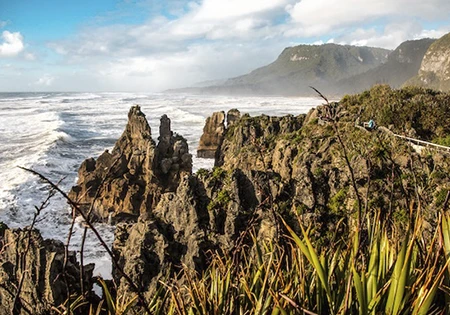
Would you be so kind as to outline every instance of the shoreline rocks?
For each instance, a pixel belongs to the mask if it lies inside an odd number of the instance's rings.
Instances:
[[[142,122],[139,107],[132,110],[127,128],[112,154],[105,153],[96,160],[88,159],[81,165],[79,190],[87,192],[90,187],[100,186],[94,206],[104,207],[110,203],[110,198],[120,198],[113,204],[116,221],[122,221],[127,212],[123,208],[125,202],[138,202],[141,208],[133,213],[136,223],[120,223],[117,227],[113,248],[121,266],[138,284],[145,296],[151,297],[162,278],[182,282],[178,277],[183,266],[200,273],[207,268],[211,252],[230,254],[235,247],[252,243],[252,235],[259,243],[268,240],[276,243],[285,231],[280,218],[300,234],[299,225],[314,225],[310,237],[324,245],[354,228],[358,200],[362,200],[368,212],[388,209],[380,219],[397,226],[400,234],[404,216],[402,211],[409,208],[416,195],[415,187],[409,179],[415,177],[428,179],[423,197],[423,219],[435,225],[435,215],[442,204],[444,194],[448,192],[448,173],[450,166],[441,154],[420,155],[411,151],[406,142],[395,140],[380,128],[372,132],[362,132],[353,125],[361,109],[349,98],[339,102],[339,118],[334,126],[325,121],[320,123],[318,109],[313,109],[307,114],[278,117],[240,115],[238,111],[229,111],[225,128],[225,112],[215,113],[205,126],[202,140],[213,139],[209,154],[214,153],[215,167],[211,170],[201,170],[192,175],[192,163],[185,140],[180,136],[173,135],[168,117],[164,115],[161,119],[159,144],[152,143],[150,128]],[[120,295],[131,290],[114,269],[113,274]],[[114,194],[104,188],[113,186],[118,179],[128,194]],[[346,157],[351,165],[355,181],[353,185]],[[91,181],[106,173],[106,181]],[[145,136],[133,134],[142,130]],[[335,130],[339,131],[339,141]]]
[[[105,221],[112,219],[112,221],[134,221],[141,215],[149,214],[156,205],[162,193],[175,190],[181,178],[192,173],[192,158],[189,152],[187,142],[182,136],[176,135],[171,131],[170,120],[165,114],[161,118],[160,135],[158,144],[152,139],[150,127],[139,106],[133,106],[130,110],[128,116],[128,122],[122,135],[116,143],[111,153],[106,151],[96,159],[90,158],[83,162],[78,172],[78,183],[70,190],[69,197],[78,203],[81,209],[86,212],[92,208],[91,216],[96,220]]]
[[[232,109],[227,112],[225,122],[225,111],[218,112],[214,112],[211,116],[206,119],[205,125],[203,129],[203,133],[200,139],[197,151],[197,157],[201,158],[216,159],[218,154],[218,150],[222,143],[227,129],[235,124],[240,118],[240,113],[238,109]]]
[[[81,295],[80,280],[80,267],[76,259],[75,252],[69,251],[66,268],[63,268],[65,257],[65,247],[63,243],[55,240],[44,240],[37,229],[29,230],[29,228],[19,229],[10,229],[0,222],[0,314],[10,314],[13,308],[14,300],[20,282],[23,281],[19,302],[13,314],[40,314],[48,314],[52,306],[59,307],[67,298],[69,294]],[[91,292],[93,280],[92,275],[94,268],[94,264],[84,265],[84,292]]]
[[[223,137],[225,133],[225,112],[221,111],[222,112],[216,112],[206,119],[205,125],[203,129],[203,133],[200,139],[199,144],[197,151],[197,156],[200,158],[208,158],[215,159],[217,149],[220,145],[223,140]]]

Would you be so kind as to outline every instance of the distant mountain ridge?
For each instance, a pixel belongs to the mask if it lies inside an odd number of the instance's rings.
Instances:
[[[446,91],[450,89],[450,33],[438,40],[428,38],[424,39],[405,41],[392,51],[380,48],[332,44],[314,45],[302,45],[285,48],[275,61],[268,65],[258,68],[247,74],[226,80],[189,88],[175,90],[171,92],[185,92],[207,94],[273,95],[310,95],[314,94],[308,86],[313,86],[330,95],[340,95],[360,92],[370,88],[376,84],[387,84],[395,88],[407,85],[417,85],[439,89]]]
[[[339,91],[344,91],[347,93],[357,93],[370,88],[371,87],[376,84],[387,84],[394,88],[398,88],[405,84],[406,81],[417,74],[421,65],[424,56],[430,46],[435,40],[426,38],[428,39],[413,40],[404,42],[397,47],[394,51],[389,54],[386,62],[361,74],[342,80],[337,83],[336,89]]]
[[[286,48],[274,62],[266,66],[257,69],[246,75],[230,79],[225,82],[224,86],[230,87],[237,86],[246,86],[257,91],[265,91],[275,94],[282,92],[290,94],[295,94],[302,90],[308,90],[308,85],[324,86],[342,79],[364,72],[381,64],[386,61],[389,53],[386,49],[366,47],[346,46],[334,44],[326,44],[322,45],[303,45]]]

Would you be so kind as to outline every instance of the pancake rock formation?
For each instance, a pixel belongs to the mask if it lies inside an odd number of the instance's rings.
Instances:
[[[225,124],[225,112],[214,112],[211,116],[206,119],[205,125],[203,129],[203,133],[200,139],[199,144],[197,151],[197,156],[200,158],[209,158],[213,159],[217,157],[218,149],[222,143],[224,136],[226,132],[226,128],[231,126],[240,119],[240,111],[236,109],[232,109],[228,111],[226,117],[226,121],[227,127]]]
[[[170,120],[165,114],[161,117],[159,141],[157,145],[151,135],[151,129],[139,106],[133,106],[128,113],[128,122],[124,131],[111,152],[107,150],[96,159],[90,158],[83,162],[78,172],[78,184],[72,188],[69,194],[70,198],[78,203],[82,211],[90,211],[94,219],[105,221],[109,219],[118,220],[135,220],[139,215],[149,213],[157,205],[162,193],[175,190],[181,178],[192,173],[192,158],[189,152],[186,140],[182,137],[172,133]]]

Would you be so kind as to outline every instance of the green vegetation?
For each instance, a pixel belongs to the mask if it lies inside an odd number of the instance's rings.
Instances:
[[[214,167],[212,173],[212,179],[214,180],[218,180],[220,181],[224,179],[226,175],[226,171],[220,167]]]
[[[448,135],[444,137],[440,137],[433,139],[433,141],[432,142],[437,144],[450,147],[450,135]]]
[[[441,207],[444,203],[447,197],[448,191],[447,189],[440,189],[437,193],[435,197],[437,198],[435,200],[436,206]]]
[[[226,190],[222,190],[218,193],[217,197],[211,200],[207,207],[208,210],[210,211],[214,209],[222,208],[226,207],[231,200],[231,198]]]
[[[208,176],[206,175],[210,173],[209,172],[208,170],[204,168],[200,168],[196,173],[198,176],[203,177]]]
[[[348,95],[344,97],[340,103],[351,115],[352,119],[360,114],[361,121],[367,121],[372,117],[379,126],[391,127],[394,132],[407,135],[414,135],[421,139],[429,141],[433,139],[450,135],[450,99],[448,94],[438,92],[428,89],[413,87],[408,87],[401,89],[395,90],[386,85],[379,85],[363,93],[355,95]]]
[[[251,248],[239,247],[231,255],[225,256],[218,254],[213,255],[210,266],[203,274],[199,275],[190,270],[184,270],[183,274],[187,280],[185,284],[165,283],[152,298],[149,309],[156,314],[348,314],[441,314],[450,312],[448,285],[450,281],[450,214],[442,214],[431,239],[424,239],[422,231],[422,222],[419,216],[412,220],[407,232],[402,238],[392,242],[386,229],[376,215],[368,219],[368,236],[364,242],[360,242],[361,234],[356,230],[348,236],[337,239],[334,247],[317,245],[311,238],[314,228],[302,228],[297,233],[287,225],[284,247],[271,241],[264,242],[253,237]],[[135,314],[130,312],[131,306],[136,306],[136,296],[115,297],[101,280],[104,292],[102,303],[90,309],[90,314]],[[83,303],[80,297],[70,307],[75,313],[78,309],[77,305]]]
[[[348,189],[344,188],[343,188],[334,195],[330,200],[328,206],[331,212],[335,214],[341,214],[344,209],[345,209],[345,205],[344,203],[346,199],[348,191]]]

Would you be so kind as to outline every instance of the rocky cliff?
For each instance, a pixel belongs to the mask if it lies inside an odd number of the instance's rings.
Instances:
[[[199,142],[199,146],[197,150],[197,156],[201,158],[215,158],[216,152],[222,141],[225,131],[225,112],[216,112],[211,116],[207,118],[203,131],[202,135]]]
[[[85,212],[91,210],[91,214],[95,219],[104,220],[110,218],[120,220],[126,218],[135,220],[139,215],[148,213],[156,206],[162,193],[166,191],[174,191],[182,177],[191,173],[192,169],[192,158],[188,151],[188,146],[186,141],[183,137],[173,134],[169,118],[165,115],[161,117],[159,141],[157,145],[151,135],[151,129],[139,106],[135,106],[130,109],[128,120],[125,130],[114,146],[112,152],[106,151],[96,159],[90,158],[83,162],[78,173],[78,182],[69,193],[71,199],[76,200]]]
[[[430,88],[442,91],[450,91],[450,33],[445,35],[432,44],[426,52],[421,65],[418,75],[407,82],[406,85],[416,85]]]
[[[80,295],[80,267],[76,260],[75,253],[69,250],[66,265],[65,262],[65,248],[62,242],[51,240],[44,240],[37,230],[21,229],[9,229],[0,222],[0,314],[49,314],[52,306],[56,307],[63,303],[68,298],[69,294]],[[84,292],[89,292],[92,287],[92,278],[93,264],[84,267]],[[13,305],[20,286],[21,290],[14,308]]]

